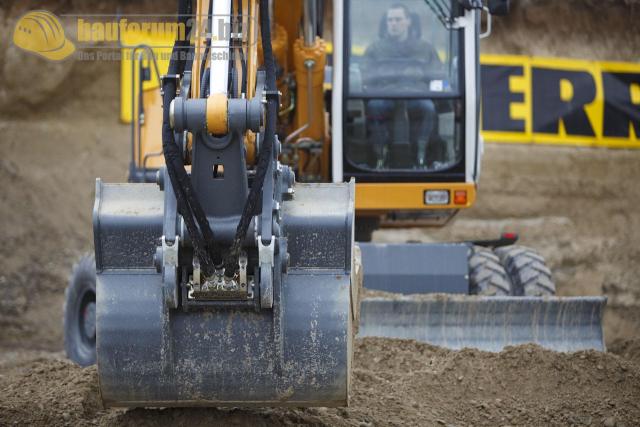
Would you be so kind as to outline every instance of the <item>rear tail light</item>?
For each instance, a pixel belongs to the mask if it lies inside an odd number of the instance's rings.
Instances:
[[[459,205],[466,205],[467,203],[467,191],[465,190],[458,190],[454,191],[454,204]]]

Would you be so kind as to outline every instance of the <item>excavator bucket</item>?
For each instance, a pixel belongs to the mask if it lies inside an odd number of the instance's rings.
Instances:
[[[273,284],[273,302],[269,308],[262,303],[264,292],[256,281],[253,292],[243,300],[190,299],[183,287],[180,307],[172,301],[171,292],[175,284],[164,281],[165,274],[156,270],[152,261],[158,236],[162,235],[164,193],[154,184],[104,184],[98,179],[94,215],[97,275],[97,364],[102,398],[106,406],[316,406],[345,406],[348,398],[355,306],[352,302],[352,282],[354,184],[297,184],[295,199],[283,202],[279,254],[289,253],[289,260]]]

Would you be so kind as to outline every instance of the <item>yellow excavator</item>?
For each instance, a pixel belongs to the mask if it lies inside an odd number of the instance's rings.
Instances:
[[[478,132],[479,103],[478,48],[481,2],[435,1],[412,1],[401,3],[362,0],[337,4],[330,2],[273,2],[272,45],[277,65],[277,84],[280,95],[277,132],[282,142],[281,163],[291,165],[299,182],[343,182],[355,177],[358,240],[370,240],[371,232],[380,226],[445,224],[458,210],[472,206],[475,200],[482,148]],[[142,43],[126,54],[123,62],[122,119],[132,122],[132,155],[130,182],[154,182],[157,169],[164,163],[158,121],[161,117],[160,78],[168,64],[151,60],[143,51],[165,42],[129,33],[130,43]],[[404,40],[394,42],[388,31],[396,26],[404,27]],[[250,135],[246,145],[248,160],[252,162],[256,147],[255,138]],[[196,80],[210,68],[193,68],[194,90],[204,87]],[[227,23],[213,22],[212,35],[219,38]],[[389,13],[397,15],[400,23],[387,23]],[[206,49],[206,34],[194,49]],[[262,60],[262,49],[258,42],[258,67]],[[221,54],[215,45],[210,54]]]
[[[494,240],[447,243],[370,243],[371,234],[377,227],[441,225],[475,202],[482,150],[479,134],[479,39],[491,33],[491,14],[505,14],[508,1],[451,0],[351,1],[180,0],[176,31],[170,44],[143,34],[122,34],[122,118],[132,123],[130,183],[110,184],[97,180],[93,217],[95,253],[76,264],[65,299],[65,347],[69,357],[83,366],[97,362],[102,400],[109,406],[332,406],[348,404],[354,335],[410,338],[452,348],[475,347],[496,352],[507,345],[534,342],[555,350],[604,349],[601,322],[605,299],[596,297],[557,298],[550,272],[539,253],[515,244],[518,236],[506,235]],[[368,291],[380,291],[361,298],[361,280]]]

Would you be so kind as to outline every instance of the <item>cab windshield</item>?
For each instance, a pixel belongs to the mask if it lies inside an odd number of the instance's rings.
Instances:
[[[436,171],[450,168],[461,161],[462,108],[459,84],[459,31],[451,29],[452,3],[442,0],[409,0],[402,2],[387,0],[353,0],[350,5],[348,78],[344,136],[347,162],[357,169],[380,171],[389,170]]]

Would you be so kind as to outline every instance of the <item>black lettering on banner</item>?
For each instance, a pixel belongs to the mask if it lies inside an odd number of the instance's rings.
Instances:
[[[510,76],[523,76],[523,66],[481,65],[482,99],[482,120],[483,130],[488,131],[500,131],[525,132],[525,121],[522,119],[512,119],[510,113],[510,107],[512,103],[520,103],[524,102],[524,93],[515,93],[510,91]]]
[[[596,136],[585,110],[584,106],[594,101],[596,94],[596,88],[594,80],[590,73],[583,71],[571,71],[532,67],[532,96],[533,132],[538,133],[558,134],[560,119],[564,124],[567,135]],[[573,97],[569,100],[563,100],[561,96],[561,82],[564,78],[571,83],[573,90]]]
[[[602,75],[605,101],[604,112],[604,123],[603,136],[608,137],[619,137],[630,138],[629,123],[633,125],[636,137],[640,139],[640,104],[634,104],[631,95],[631,90],[632,84],[640,85],[640,73],[625,73],[603,72]]]

